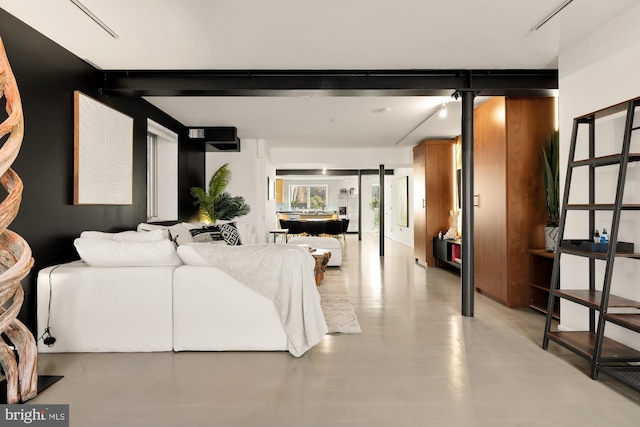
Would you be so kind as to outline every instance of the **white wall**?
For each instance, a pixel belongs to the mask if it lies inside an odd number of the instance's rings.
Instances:
[[[303,148],[271,148],[271,160],[278,168],[307,169],[337,168],[350,169],[378,169],[380,164],[384,164],[387,169],[402,167],[412,167],[412,147],[401,147],[399,148],[391,148],[329,149],[319,148],[315,149]]]
[[[561,142],[561,181],[564,183],[573,118],[640,96],[640,79],[637,71],[640,67],[640,37],[637,32],[637,23],[640,19],[640,5],[619,16],[579,43],[561,52],[559,59],[559,119]],[[640,301],[640,290],[635,282],[640,270],[640,263],[618,258],[615,263],[613,293]],[[577,289],[588,287],[588,276],[587,261],[564,255],[561,266],[561,287]],[[597,127],[597,155],[618,150],[621,143],[621,122],[617,118]],[[566,301],[561,301],[561,328],[567,330],[588,330],[588,310]],[[640,216],[623,211],[619,241],[634,241],[636,248],[640,248]],[[634,164],[629,167],[628,180],[625,193],[625,201],[640,203],[640,165]],[[587,238],[588,218],[584,213],[568,220],[565,236],[575,238]],[[616,172],[602,170],[597,174],[598,189],[607,187],[607,192],[597,202],[611,201],[616,188]],[[640,336],[607,323],[606,335],[640,350]],[[585,179],[578,179],[574,176],[570,201],[574,202],[584,198],[586,193]],[[596,227],[610,229],[611,214],[607,217],[601,214],[596,216]],[[597,267],[598,287],[602,286],[603,264],[598,260]],[[587,157],[585,150],[580,150],[575,158]],[[605,133],[610,133],[615,139],[601,138]]]

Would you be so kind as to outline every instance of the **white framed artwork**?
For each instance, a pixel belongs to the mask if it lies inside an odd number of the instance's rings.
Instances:
[[[133,199],[133,118],[126,115],[78,91],[74,91],[74,205],[132,205]]]

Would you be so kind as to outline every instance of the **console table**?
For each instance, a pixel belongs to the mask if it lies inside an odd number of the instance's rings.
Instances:
[[[436,267],[440,267],[443,263],[458,269],[461,269],[461,240],[452,240],[440,239],[434,236],[433,241],[433,251],[436,262]]]

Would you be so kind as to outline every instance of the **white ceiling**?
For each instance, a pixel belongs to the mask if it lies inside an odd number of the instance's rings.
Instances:
[[[104,70],[169,69],[456,69],[556,68],[558,52],[579,40],[609,20],[638,4],[640,0],[575,0],[537,32],[531,29],[561,4],[563,0],[395,0],[391,1],[357,0],[233,0],[82,0],[83,4],[117,33],[120,38],[114,39],[85,15],[70,0],[0,0],[1,7],[81,58]],[[153,97],[148,100],[187,126],[236,126],[240,137],[266,139],[272,147],[306,146],[377,147],[410,146],[425,138],[452,137],[460,133],[460,104],[450,99],[406,97],[199,97]],[[418,127],[444,101],[450,101],[448,120],[441,120],[437,114]],[[390,107],[387,113],[372,113],[372,109]]]
[[[332,148],[349,147],[375,147],[412,146],[427,132],[432,138],[451,138],[460,134],[461,114],[460,102],[448,97],[224,97],[220,98],[202,97],[153,97],[145,98],[187,126],[237,126],[240,138],[259,138],[267,140],[272,147],[295,147],[304,146]],[[439,110],[441,105],[448,102],[446,121],[435,114],[414,132],[408,134],[428,117]],[[375,112],[387,108],[384,112]]]

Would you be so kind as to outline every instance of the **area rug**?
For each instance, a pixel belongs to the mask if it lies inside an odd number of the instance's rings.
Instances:
[[[325,273],[322,282],[317,288],[321,296],[321,305],[327,325],[329,329],[328,333],[360,333],[361,329],[353,306],[349,299],[349,295],[341,271],[329,269]]]

